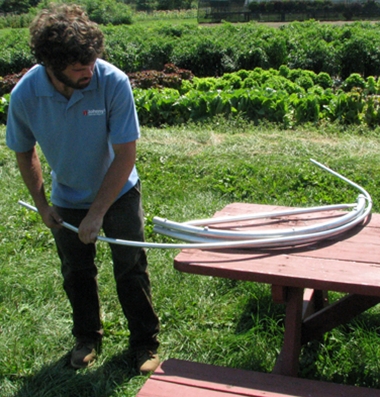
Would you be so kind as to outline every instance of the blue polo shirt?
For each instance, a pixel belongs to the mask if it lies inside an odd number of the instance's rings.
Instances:
[[[75,91],[69,100],[59,93],[52,85],[43,66],[37,65],[27,72],[12,91],[7,121],[6,140],[8,147],[16,152],[25,152],[30,150],[38,143],[52,170],[52,189],[51,200],[54,205],[69,208],[85,209],[90,207],[102,183],[104,177],[114,157],[112,145],[136,141],[140,136],[139,124],[129,80],[125,73],[103,60],[99,59],[95,63],[94,74],[88,87]],[[120,193],[119,197],[135,185],[138,179],[135,166],[128,181]]]

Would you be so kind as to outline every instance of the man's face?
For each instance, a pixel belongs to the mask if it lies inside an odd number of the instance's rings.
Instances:
[[[75,89],[83,89],[89,85],[93,74],[95,63],[96,61],[91,62],[91,63],[84,65],[80,63],[76,63],[69,65],[62,71],[52,71],[56,79],[68,87]]]

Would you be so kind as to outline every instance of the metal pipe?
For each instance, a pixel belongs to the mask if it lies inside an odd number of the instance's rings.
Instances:
[[[362,221],[358,219],[356,222],[352,222],[344,227],[338,228],[329,233],[323,232],[307,235],[298,236],[297,240],[291,237],[286,237],[278,239],[272,238],[257,240],[258,239],[236,241],[208,242],[205,240],[200,240],[204,242],[201,242],[190,244],[153,243],[117,239],[98,236],[98,240],[109,243],[114,244],[138,247],[147,248],[185,249],[209,249],[232,248],[262,248],[288,246],[293,246],[321,240],[341,233],[348,230]],[[72,231],[78,233],[78,229],[70,224],[63,222],[62,225]],[[37,212],[37,209],[29,204],[19,201],[20,204],[32,210]]]
[[[301,214],[305,214],[324,211],[333,210],[338,210],[349,209],[356,206],[358,203],[352,203],[350,204],[342,204],[319,206],[315,207],[301,208],[268,212],[249,214],[244,215],[230,216],[210,218],[205,219],[193,220],[184,222],[184,224],[195,226],[202,226],[206,225],[209,226],[214,224],[227,223],[257,219],[269,218],[273,218],[285,216],[291,216]]]
[[[287,235],[297,235],[332,229],[339,226],[347,223],[354,219],[364,211],[365,207],[365,199],[364,195],[359,195],[358,204],[354,210],[334,220],[327,222],[305,227],[286,229],[282,229],[254,232],[245,232],[230,230],[223,230],[209,229],[208,227],[202,228],[192,226],[186,223],[178,223],[157,217],[153,218],[153,223],[162,227],[158,230],[167,229],[180,231],[184,234],[195,234],[199,236],[212,237],[230,239],[260,239],[278,236],[279,237]]]
[[[270,218],[282,216],[331,210],[354,208],[351,212],[343,215],[332,221],[301,228],[276,231],[267,231],[257,233],[233,231],[213,230],[206,228],[201,228],[194,226],[205,224],[206,220],[199,220],[180,223],[154,218],[155,225],[154,229],[161,234],[191,242],[190,244],[151,243],[117,239],[100,236],[97,239],[108,243],[146,248],[203,249],[235,248],[240,247],[259,248],[293,246],[304,244],[332,237],[344,232],[364,221],[372,209],[372,198],[365,189],[334,171],[312,159],[313,163],[336,176],[357,189],[362,193],[358,198],[356,204],[341,204],[282,211],[267,213],[246,215],[235,217],[211,218],[210,224],[230,222],[240,220]],[[62,225],[77,234],[79,229],[63,221]],[[29,209],[37,212],[37,208],[19,200],[20,204]],[[234,241],[226,241],[228,239]]]

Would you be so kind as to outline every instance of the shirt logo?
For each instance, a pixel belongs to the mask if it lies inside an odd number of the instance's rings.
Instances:
[[[84,110],[83,113],[84,116],[101,116],[105,115],[106,111],[105,109],[91,109],[87,110]]]

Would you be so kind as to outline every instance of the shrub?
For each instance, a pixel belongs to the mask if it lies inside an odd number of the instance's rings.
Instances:
[[[342,44],[340,52],[340,59],[341,69],[339,74],[344,79],[353,73],[358,73],[363,76],[376,75],[380,67],[380,53],[377,40],[365,31],[362,31]]]
[[[212,76],[220,76],[224,73],[223,62],[225,55],[225,51],[221,44],[208,38],[206,39],[194,38],[186,44],[186,48],[177,47],[173,49],[173,63],[182,68],[190,70],[197,76],[201,77]]]
[[[268,63],[271,67],[277,69],[283,64],[287,62],[288,56],[288,50],[285,38],[278,34],[272,36],[267,39],[265,47],[265,52],[267,57]]]
[[[85,2],[87,12],[91,20],[99,24],[107,25],[108,24],[116,25],[131,24],[132,22],[132,11],[130,7],[123,3],[112,0],[91,0]]]
[[[288,78],[290,71],[289,67],[285,65],[281,65],[279,68],[279,74],[284,77],[287,78]]]
[[[346,79],[351,73],[360,73],[364,78],[377,75],[380,68],[380,32],[375,24],[356,23],[349,26],[333,26],[312,21],[291,23],[279,29],[257,24],[242,24],[238,25],[226,24],[210,27],[187,24],[161,23],[113,26],[109,25],[101,27],[106,37],[106,58],[127,73],[153,69],[160,70],[165,64],[170,63],[191,71],[199,77],[213,77],[241,70],[252,70],[256,67],[280,69],[280,73],[289,72],[282,68],[286,67],[290,70],[311,70],[317,74],[323,72]],[[29,53],[27,32],[20,33],[15,29],[5,42],[3,37],[0,43],[2,50],[0,57],[1,75],[21,72],[24,67],[29,67],[33,61]],[[91,5],[96,8],[102,2],[98,0]],[[7,54],[10,48],[16,54]],[[17,60],[19,70],[15,69]]]
[[[260,67],[267,68],[270,66],[268,57],[264,49],[260,47],[255,47],[247,51],[242,51],[237,54],[237,61],[236,61],[238,69],[253,69],[256,67]]]
[[[157,39],[148,46],[142,46],[141,50],[139,54],[139,58],[140,68],[144,70],[150,70],[148,69],[158,70],[162,70],[165,65],[170,58],[173,50],[173,45],[170,39],[160,40]]]

